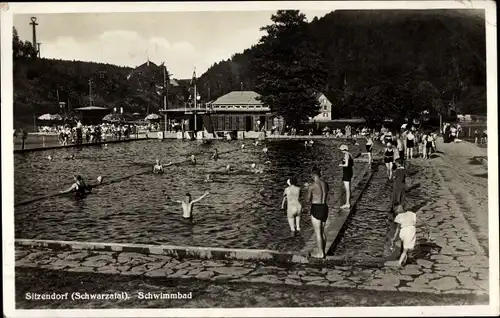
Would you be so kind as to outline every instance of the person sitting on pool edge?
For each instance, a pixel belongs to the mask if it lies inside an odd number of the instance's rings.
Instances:
[[[163,165],[161,164],[159,159],[156,159],[156,163],[154,167],[153,168],[153,173],[158,174],[163,173],[164,171]]]
[[[194,203],[201,201],[204,198],[208,195],[209,195],[209,191],[206,191],[203,195],[198,198],[194,200],[191,200],[191,197],[190,193],[186,193],[184,200],[178,201],[180,200],[173,200],[168,196],[167,195],[167,200],[169,200],[173,202],[181,204],[183,211],[183,218],[186,219],[192,219],[192,215],[193,207]]]

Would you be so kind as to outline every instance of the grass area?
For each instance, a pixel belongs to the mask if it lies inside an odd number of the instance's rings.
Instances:
[[[375,306],[434,306],[488,304],[487,296],[463,295],[441,295],[426,293],[392,292],[361,290],[350,288],[333,288],[314,286],[273,285],[256,283],[230,283],[185,279],[152,278],[102,274],[80,273],[29,268],[16,268],[16,285],[15,292],[17,309],[58,309],[123,308],[207,308],[211,307],[226,308],[257,307],[316,307]],[[128,292],[130,300],[25,300],[26,293],[54,293],[72,292],[103,293]],[[137,295],[139,291],[155,293],[187,293],[192,292],[192,300],[138,300]]]

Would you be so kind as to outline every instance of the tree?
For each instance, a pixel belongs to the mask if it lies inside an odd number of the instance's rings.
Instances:
[[[327,75],[322,64],[322,61],[308,35],[306,16],[297,10],[280,10],[270,18],[274,23],[260,29],[268,33],[262,37],[256,49],[256,57],[253,63],[253,70],[257,77],[256,89],[261,95],[260,100],[274,112],[284,118],[286,122],[296,127],[303,121],[318,114],[319,110],[318,93],[323,91]]]

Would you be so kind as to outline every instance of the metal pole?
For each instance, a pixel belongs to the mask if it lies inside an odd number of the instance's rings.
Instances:
[[[168,93],[166,69],[165,65],[163,65],[164,84],[164,88],[166,91],[164,95],[164,127],[165,135],[167,132],[167,95]]]
[[[92,79],[89,79],[89,103],[91,107],[93,105],[92,100]]]
[[[442,117],[442,116],[441,112],[439,115],[439,121],[440,125],[439,123],[440,127],[439,125],[440,129],[440,132],[443,133]]]
[[[194,91],[194,131],[196,134],[197,128],[197,118],[196,114],[197,106],[197,95],[196,86],[196,82],[195,80]]]

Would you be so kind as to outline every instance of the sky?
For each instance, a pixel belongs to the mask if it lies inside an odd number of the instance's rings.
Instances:
[[[164,62],[174,78],[185,79],[192,77],[194,67],[198,76],[202,74],[214,63],[230,58],[234,53],[239,53],[257,43],[264,32],[260,31],[260,27],[271,23],[270,17],[276,11],[249,11],[229,12],[214,11],[210,12],[168,12],[146,13],[93,13],[37,14],[37,42],[41,43],[41,56],[47,58],[101,62],[123,66],[135,67],[145,62],[149,55],[149,60],[159,64]],[[32,41],[31,15],[17,14],[14,18],[14,25],[21,39]],[[320,18],[331,11],[302,11],[310,22],[315,17]]]

